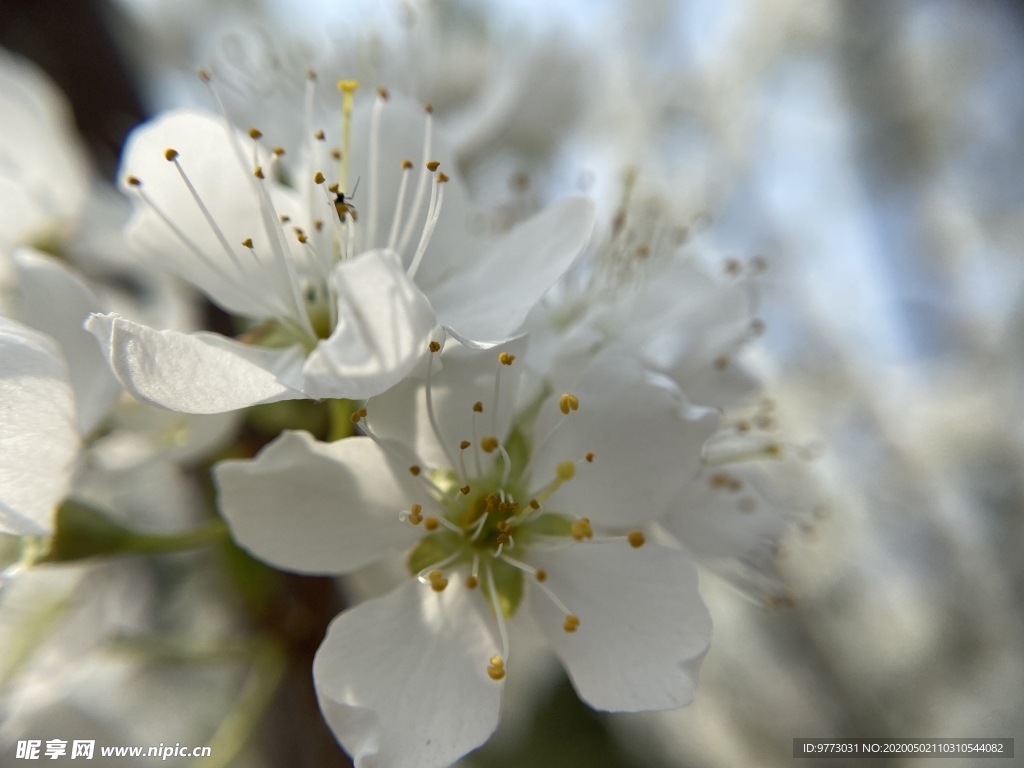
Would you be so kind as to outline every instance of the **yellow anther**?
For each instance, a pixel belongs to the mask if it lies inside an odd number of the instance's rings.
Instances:
[[[575,541],[579,542],[593,537],[593,531],[590,522],[588,518],[581,518],[573,523],[570,530],[571,536]]]
[[[308,236],[301,232],[297,234],[297,239],[300,244],[306,244],[308,241]]]
[[[128,175],[125,180],[129,186],[137,187],[141,186],[141,182],[139,178],[133,175]]]
[[[545,569],[540,568],[535,572],[535,577],[538,582],[543,582],[547,580],[547,573]]]
[[[558,464],[556,469],[556,473],[559,479],[563,480],[563,481],[572,479],[576,472],[576,466],[574,462],[569,461],[565,461]]]
[[[410,473],[414,476],[419,476],[421,472],[421,468],[417,465],[413,465],[409,467]]]
[[[478,413],[483,412],[483,405],[481,401],[476,401],[472,407],[473,411]]]
[[[742,271],[742,264],[738,259],[730,258],[725,261],[724,266],[724,270],[728,275],[733,276],[739,275]]]
[[[350,418],[352,423],[358,423],[359,421],[367,416],[367,410],[364,406],[354,411]]]
[[[248,130],[248,133],[251,139],[257,140],[261,138],[263,134],[259,129],[253,127]]]
[[[265,177],[261,166],[257,166],[254,171],[254,176],[259,179],[264,179]]]
[[[478,577],[474,575],[470,574],[466,579],[465,584],[468,589],[474,589],[478,586],[479,582]]]
[[[487,670],[488,675],[492,680],[499,681],[504,679],[506,673],[503,659],[499,655],[495,655],[490,660]]]
[[[579,400],[575,395],[568,393],[563,393],[559,399],[559,408],[563,414],[567,414],[578,409],[579,405]]]
[[[640,259],[644,259],[648,257],[650,253],[650,246],[646,244],[642,244],[636,247],[635,256]]]
[[[178,151],[172,148],[167,148],[164,152],[164,156],[167,161],[171,162],[175,160],[179,155]]]
[[[324,222],[321,220],[315,220],[314,223],[314,227],[317,231],[321,231],[323,227]]]
[[[413,169],[414,165],[412,161],[408,159],[404,159],[401,163],[402,170],[408,170]]]
[[[441,592],[448,586],[448,579],[443,575],[442,571],[434,569],[428,575],[431,588],[436,592]]]
[[[730,361],[728,356],[723,355],[718,357],[714,361],[714,367],[718,370],[722,370],[726,369],[730,365]]]
[[[209,71],[203,68],[201,68],[196,72],[200,80],[205,83],[210,83],[211,77]]]
[[[496,450],[499,446],[499,442],[497,438],[492,436],[488,436],[480,439],[480,448],[486,453],[490,453]]]
[[[330,152],[332,159],[339,160],[343,157],[340,149],[334,148]]]
[[[434,353],[439,352],[442,346],[436,341],[432,340],[429,344],[429,352]]]
[[[337,195],[341,189],[337,183],[332,183],[334,184],[329,185],[328,189],[331,193]]]
[[[425,164],[429,172],[436,172],[440,165],[440,161],[429,161]]]
[[[245,247],[249,249],[253,249],[254,247],[253,242],[251,238],[245,238],[247,239],[243,240],[241,244]]]
[[[437,183],[439,184],[448,182],[451,179],[444,172],[440,172],[437,177]]]
[[[306,75],[307,79],[315,81],[318,77],[316,71],[309,67],[306,71]]]
[[[325,176],[321,171],[317,171],[314,177],[314,182],[319,185],[325,183]]]
[[[342,79],[337,81],[336,85],[339,90],[340,91],[345,94],[353,94],[359,87],[359,83],[357,80],[347,79]]]
[[[278,217],[282,223],[287,223],[291,221],[291,217],[286,214],[282,214]]]
[[[435,531],[440,526],[438,519],[435,517],[427,517],[424,524],[427,531]]]
[[[467,485],[460,488],[460,492],[464,495],[468,495],[470,493],[471,489],[469,485]]]
[[[318,130],[314,133],[314,138],[318,140],[322,141],[325,139],[325,135],[324,131],[322,129]]]
[[[377,87],[377,96],[383,100],[388,100],[390,95],[388,89],[385,87]]]
[[[433,107],[431,103],[428,103],[424,104],[424,111],[428,114],[432,114],[433,110]]]
[[[504,365],[509,366],[513,363],[515,359],[515,355],[512,355],[506,352],[502,352],[499,356],[499,362]]]
[[[585,455],[585,460],[589,463],[593,463],[594,458],[595,456],[594,452],[587,452]]]
[[[639,548],[643,546],[646,540],[644,534],[638,530],[634,530],[629,533],[627,538],[631,546],[635,548]]]
[[[529,505],[532,509],[537,510],[540,508],[540,504],[536,499],[532,499],[529,501]]]
[[[471,442],[466,440],[464,440],[460,442],[460,449],[463,450],[467,449],[467,448],[471,447]]]
[[[578,628],[580,624],[579,618],[573,614],[566,615],[566,618],[562,628],[568,633],[574,633]]]

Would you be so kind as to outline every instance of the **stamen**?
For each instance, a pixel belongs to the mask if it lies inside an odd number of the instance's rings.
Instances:
[[[627,538],[630,544],[633,548],[641,548],[645,543],[645,537],[642,531],[634,530],[629,533]]]
[[[476,418],[476,414],[482,412],[483,408],[482,402],[478,401],[472,406],[471,423],[471,429],[472,441],[478,448],[474,450],[473,454],[476,471],[478,478],[482,473],[480,454],[479,451],[479,443],[477,439]]]
[[[413,460],[418,462],[409,466],[410,473],[428,486],[433,492],[434,498],[441,499],[445,497],[445,492],[430,479],[422,470],[422,463],[407,446],[403,446],[413,456]],[[365,409],[362,409],[364,419],[360,425],[364,434],[371,439],[386,452],[406,462],[410,458],[398,450],[393,443],[383,441],[373,433],[365,419]]]
[[[436,438],[447,456],[451,467],[457,464],[442,433],[434,410],[432,394],[432,373],[434,356],[441,348],[438,342],[432,340],[429,345],[429,351],[425,391],[425,395],[428,417]],[[467,478],[464,474],[460,479],[464,484]]]
[[[764,459],[778,459],[784,455],[784,446],[776,442],[771,442],[762,446],[746,450],[741,450],[706,456],[704,460],[705,465],[714,467]]]
[[[398,253],[403,253],[407,247],[415,224],[419,217],[426,189],[427,180],[429,175],[426,165],[431,155],[432,135],[432,109],[428,104],[425,109],[426,115],[424,134],[423,154],[421,161],[421,169],[410,217],[406,222],[398,249]]]
[[[505,672],[504,663],[500,655],[495,655],[490,660],[487,670],[488,675],[492,680],[499,681],[503,680],[505,676]]]
[[[336,85],[342,94],[342,147],[339,172],[339,184],[341,189],[347,189],[349,152],[350,152],[351,123],[354,95],[359,86],[358,80],[339,80]]]
[[[478,568],[479,570],[479,554],[474,553],[471,570],[471,574],[466,578],[466,585],[468,589],[475,589],[479,583]]]
[[[450,179],[445,173],[439,173],[434,188],[436,192],[436,202],[432,191],[431,204],[428,210],[428,218],[423,231],[409,270],[409,277],[414,279],[440,217],[444,195],[444,184]]]
[[[556,468],[556,477],[544,488],[538,492],[529,494],[531,498],[539,503],[543,503],[560,488],[563,483],[571,479],[575,476],[576,468],[576,463],[569,461],[565,461],[558,464]]]
[[[440,185],[436,182],[432,187],[423,230],[414,256],[411,260],[407,273],[410,279],[414,279],[419,267],[425,248],[421,249],[429,227],[437,201]],[[432,161],[425,166],[433,174],[437,169],[439,165],[436,161]]]
[[[571,537],[578,542],[593,538],[593,530],[589,518],[584,517],[574,521],[571,527]]]
[[[436,579],[435,573],[443,575],[443,569],[455,562],[461,556],[461,552],[456,552],[436,563],[430,565],[421,570],[416,577],[419,582],[423,584],[428,584]]]
[[[170,147],[164,154],[165,158],[174,165],[192,197],[216,237],[232,262],[238,270],[242,273],[242,265],[230,244],[208,209],[203,202],[196,189],[185,172],[179,160],[179,153]]]
[[[394,250],[397,243],[399,223],[403,214],[406,193],[410,172],[413,167],[413,163],[407,159],[402,161],[401,165],[402,171],[395,211],[388,239],[387,246],[388,250]]]
[[[376,243],[378,216],[379,161],[380,120],[383,106],[389,95],[386,88],[378,88],[371,116],[371,124],[369,142],[369,169],[370,197],[368,203],[367,227],[364,248],[374,248]]]
[[[555,424],[547,434],[537,443],[531,454],[523,471],[522,476],[527,477],[535,457],[540,454],[564,423],[568,414],[579,409],[579,400],[576,395],[569,393],[563,393],[559,399],[559,409],[563,415]],[[592,461],[593,454],[591,452],[588,456],[587,461]]]
[[[507,629],[504,616],[498,596],[492,569],[489,563],[485,563],[486,567],[487,585],[492,608],[496,616],[502,643],[502,658],[507,659],[509,655],[509,645]]]
[[[226,282],[233,283],[238,279],[227,274],[220,265],[210,259],[208,255],[175,224],[171,219],[148,195],[137,178],[129,177],[128,182],[142,200],[161,220],[174,234],[202,263]],[[276,309],[265,303],[265,297],[258,295],[253,295],[254,299],[263,306],[264,310],[268,315],[276,314]]]

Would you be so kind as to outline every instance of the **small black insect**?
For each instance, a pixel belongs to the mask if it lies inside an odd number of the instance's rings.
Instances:
[[[347,215],[351,215],[354,222],[358,222],[358,213],[355,207],[349,201],[354,198],[360,179],[357,178],[356,184],[351,194],[346,196],[346,194],[340,191],[337,192],[334,201],[335,208],[340,220],[344,222]]]

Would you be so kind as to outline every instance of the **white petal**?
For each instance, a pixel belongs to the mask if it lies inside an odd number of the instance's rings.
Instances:
[[[771,547],[781,539],[787,528],[793,510],[771,488],[772,483],[788,468],[773,462],[770,467],[761,467],[754,463],[740,464],[723,469],[708,468],[684,486],[662,523],[685,548],[699,558],[743,557],[758,549]]]
[[[412,579],[384,597],[367,601],[335,618],[315,658],[313,672],[321,708],[326,720],[358,768],[443,768],[484,742],[497,727],[502,684],[491,680],[485,671],[490,658],[499,651],[478,593],[453,585],[440,594]]]
[[[609,526],[627,526],[653,520],[663,513],[687,480],[699,469],[703,444],[716,428],[718,416],[716,411],[688,406],[680,390],[670,380],[647,371],[633,358],[608,355],[584,370],[575,393],[579,399],[579,410],[572,412],[535,460],[533,487],[539,487],[555,477],[554,468],[563,461],[581,461],[587,452],[594,452],[593,462],[580,464],[573,479],[563,484],[546,505],[549,509],[584,517]],[[547,403],[538,424],[538,433],[544,436],[555,418],[560,418],[556,399]]]
[[[498,356],[505,351],[523,360],[527,339],[520,338],[483,352],[459,349],[457,344],[449,344],[439,360],[435,359],[431,379],[432,399],[437,421],[449,452],[457,461],[460,441],[473,438],[473,404],[480,401],[485,411],[477,416],[477,438],[492,434],[504,440],[508,433],[516,404],[523,363],[518,361],[509,366],[499,365]],[[426,381],[408,379],[383,394],[373,398],[367,404],[367,420],[372,430],[381,438],[392,439],[412,447],[418,457],[431,466],[448,467],[452,463],[432,428],[426,406]],[[495,376],[500,373],[499,402],[494,401]]]
[[[312,397],[364,399],[384,391],[406,377],[427,353],[429,343],[437,327],[437,321],[429,302],[406,275],[394,253],[387,251],[371,251],[337,265],[333,275],[333,283],[338,296],[338,322],[330,338],[320,342],[305,364],[305,389]]]
[[[594,221],[594,205],[589,199],[577,196],[563,199],[549,206],[536,216],[518,226],[494,243],[482,258],[450,277],[428,295],[443,325],[450,326],[464,336],[480,341],[509,339],[519,329],[532,307],[565,273],[583,250],[590,237]]]
[[[67,369],[56,344],[45,336],[5,318],[0,318],[0,532],[18,535],[39,535],[51,532],[53,511],[69,490],[79,448],[73,393],[67,377]]]
[[[238,543],[259,558],[283,569],[307,573],[346,573],[377,560],[393,548],[412,545],[423,533],[398,519],[399,513],[417,502],[428,508],[434,503],[408,471],[408,465],[389,457],[370,438],[354,437],[330,443],[318,442],[305,432],[284,432],[251,460],[230,460],[215,465],[214,473],[219,491],[219,505]]]
[[[287,282],[271,267],[273,248],[262,223],[261,207],[252,174],[252,140],[239,132],[229,133],[222,119],[206,112],[184,109],[167,112],[135,129],[127,141],[119,176],[123,188],[135,199],[135,213],[127,229],[128,235],[156,266],[170,270],[207,293],[211,299],[230,312],[256,317],[289,315],[292,305]],[[180,153],[178,160],[223,235],[229,251],[223,245],[174,166],[163,154],[171,147]],[[130,175],[142,180],[141,192],[196,246],[200,254],[195,253],[125,181]],[[283,193],[269,178],[262,182],[278,199]],[[259,260],[241,242],[250,237]],[[238,147],[244,147],[245,165],[237,157]],[[262,154],[256,162],[267,164]]]
[[[84,327],[100,341],[115,374],[129,392],[140,399],[158,406],[187,413],[219,413],[258,404],[306,397],[293,386],[302,357],[299,348],[266,349],[240,343],[209,333],[184,334],[174,331],[157,331],[125,319],[115,314],[91,316]]]
[[[81,145],[69,106],[57,88],[33,63],[0,49],[0,113],[3,117],[3,142],[0,151],[0,244],[26,243],[36,238],[50,238],[72,228],[88,192],[88,166],[84,149]]]
[[[105,310],[96,294],[64,265],[51,257],[30,249],[20,249],[13,257],[17,272],[19,297],[18,316],[21,321],[47,334],[57,342],[66,361],[77,407],[79,432],[87,435],[108,412],[122,390],[96,342],[82,326],[91,313]]]
[[[684,552],[648,543],[636,550],[625,541],[602,544],[583,544],[533,557],[533,563],[547,570],[547,585],[581,621],[574,634],[563,631],[564,613],[543,594],[531,594],[531,612],[565,666],[580,697],[597,710],[630,712],[670,709],[688,705],[693,699],[698,665],[710,642],[711,618],[699,595],[697,568]]]

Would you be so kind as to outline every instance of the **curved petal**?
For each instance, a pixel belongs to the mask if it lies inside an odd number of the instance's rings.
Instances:
[[[405,464],[391,458],[369,438],[355,437],[328,443],[318,442],[307,433],[290,431],[282,434],[251,460],[221,461],[214,469],[220,508],[237,542],[260,559],[287,570],[306,573],[347,573],[377,560],[393,548],[412,545],[423,533],[399,521],[399,513],[416,501],[427,507],[433,502],[410,475]]]
[[[364,399],[382,392],[405,378],[426,354],[437,324],[433,310],[425,297],[406,275],[396,255],[388,251],[371,251],[336,265],[332,279],[338,298],[338,322],[330,338],[320,342],[304,364],[305,388],[312,397]]]
[[[581,377],[576,391],[580,409],[570,413],[549,442],[539,452],[534,463],[534,487],[554,478],[554,469],[560,462],[581,460],[588,452],[594,452],[593,462],[579,465],[575,477],[562,485],[547,504],[550,509],[588,518],[603,525],[624,527],[654,520],[663,513],[686,481],[698,471],[704,443],[717,428],[717,411],[689,406],[677,386],[669,380],[648,371],[634,358],[606,355],[586,369]],[[544,435],[560,415],[554,401],[548,401],[537,431]]]
[[[59,344],[68,368],[70,382],[75,394],[79,432],[87,435],[108,412],[121,392],[121,388],[100,350],[82,324],[91,313],[102,312],[105,308],[93,291],[65,266],[51,257],[30,249],[21,249],[12,256],[17,274],[19,297],[18,318],[27,324],[47,334]]]
[[[119,175],[123,187],[135,200],[135,212],[127,228],[128,237],[161,268],[170,270],[196,286],[227,311],[252,317],[292,316],[294,307],[289,283],[273,266],[280,266],[272,256],[275,247],[264,228],[264,213],[255,183],[264,183],[277,200],[285,193],[272,181],[254,182],[251,140],[238,131],[229,131],[220,117],[196,109],[171,110],[135,129],[128,138]],[[221,233],[212,227],[175,166],[164,157],[167,148],[179,152],[178,161]],[[252,252],[241,244],[249,237],[255,243]],[[256,163],[267,165],[263,152],[257,152]],[[142,182],[138,188],[127,182],[130,176]],[[238,156],[244,146],[245,158]]]
[[[575,196],[558,201],[501,237],[482,258],[453,275],[427,294],[442,323],[453,328],[461,334],[478,341],[504,340],[513,336],[537,301],[564,275],[589,241],[595,216],[593,203],[587,198]]]
[[[171,330],[157,331],[125,319],[115,314],[91,315],[84,326],[100,343],[116,376],[129,392],[143,401],[175,411],[200,414],[219,413],[259,404],[307,397],[292,385],[302,358],[299,348],[268,349],[251,346],[209,333],[185,334]]]
[[[51,532],[53,512],[70,487],[79,448],[73,392],[68,381],[67,368],[56,345],[48,337],[0,316],[0,532],[18,535],[39,535]]]
[[[502,684],[491,680],[485,671],[490,658],[500,651],[478,594],[454,585],[439,594],[412,578],[386,596],[365,602],[334,619],[314,661],[313,674],[322,712],[340,743],[352,757],[356,768],[443,768],[486,741],[498,723]]]
[[[684,552],[650,544],[634,550],[625,540],[602,544],[583,544],[533,557],[533,562],[548,571],[547,585],[579,619],[579,628],[571,634],[563,630],[564,613],[543,595],[532,595],[531,612],[567,670],[580,698],[598,710],[626,712],[661,710],[685,706],[693,700],[699,663],[711,642],[711,617],[699,594],[697,568]]]

